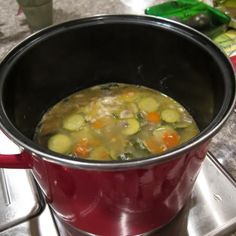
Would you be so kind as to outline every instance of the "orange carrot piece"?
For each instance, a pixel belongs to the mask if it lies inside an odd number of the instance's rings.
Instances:
[[[110,158],[109,157],[109,153],[105,151],[104,151],[100,153],[100,160],[109,160]]]
[[[163,135],[163,140],[165,144],[167,147],[168,148],[172,148],[176,146],[180,143],[180,138],[178,134],[174,132],[165,132]]]
[[[77,146],[75,150],[75,152],[77,156],[86,157],[88,156],[89,152],[87,148],[83,146]]]
[[[146,120],[150,122],[157,123],[159,123],[161,119],[160,116],[161,115],[157,112],[153,111],[154,112],[149,112],[146,117]]]
[[[167,149],[165,145],[161,145],[154,139],[156,138],[150,138],[146,140],[145,143],[145,144],[150,152],[155,153],[159,153],[163,152]]]
[[[75,149],[75,153],[77,156],[86,157],[88,156],[90,150],[89,146],[88,141],[87,139],[83,139],[76,145]]]
[[[104,127],[105,125],[102,119],[98,119],[92,123],[91,126],[96,129],[100,129]]]

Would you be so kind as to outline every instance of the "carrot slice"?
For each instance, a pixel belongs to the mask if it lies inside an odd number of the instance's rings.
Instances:
[[[151,137],[144,141],[144,144],[151,153],[159,153],[163,152],[167,149],[165,145],[161,145],[157,142],[155,138]]]
[[[75,152],[77,156],[86,157],[88,156],[89,152],[87,148],[83,146],[79,145],[78,145],[75,150]]]
[[[154,112],[149,112],[146,116],[146,120],[150,122],[157,123],[161,122],[159,121],[161,120],[160,115],[158,112],[152,111]]]
[[[85,157],[89,157],[88,156],[90,149],[88,141],[88,139],[81,139],[79,143],[76,145],[75,150],[76,151],[74,151],[77,156]]]
[[[105,125],[102,119],[98,119],[94,121],[91,125],[94,129],[102,129]]]
[[[168,148],[172,148],[176,146],[180,143],[180,139],[179,135],[175,132],[164,132],[162,138],[163,136],[163,140],[165,144],[167,147]]]

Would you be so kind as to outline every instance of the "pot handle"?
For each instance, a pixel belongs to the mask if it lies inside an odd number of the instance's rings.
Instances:
[[[0,130],[0,168],[12,168],[23,169],[27,169],[31,168],[32,164],[32,159],[30,154],[23,150],[13,142]]]

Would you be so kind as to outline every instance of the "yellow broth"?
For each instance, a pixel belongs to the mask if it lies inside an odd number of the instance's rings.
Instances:
[[[171,98],[157,91],[142,86],[114,83],[109,83],[88,88],[77,92],[59,102],[47,111],[42,118],[36,130],[35,137],[36,142],[52,151],[77,158],[81,158],[93,160],[129,160],[135,158],[142,158],[168,151],[189,140],[199,133],[198,127],[193,119],[183,106]]]

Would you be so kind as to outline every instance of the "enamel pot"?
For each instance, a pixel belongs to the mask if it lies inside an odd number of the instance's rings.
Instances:
[[[121,236],[136,235],[152,231],[169,223],[181,210],[189,197],[212,138],[224,124],[233,108],[235,97],[235,81],[233,69],[227,57],[206,37],[194,30],[178,23],[155,17],[131,15],[107,15],[76,20],[67,22],[47,28],[34,34],[15,47],[0,64],[0,128],[7,138],[21,148],[17,154],[0,154],[0,166],[4,168],[30,168],[45,197],[56,217],[70,233],[76,235],[80,232],[108,236]],[[36,126],[45,111],[59,100],[76,91],[95,85],[109,82],[117,82],[143,85],[161,91],[181,103],[195,119],[201,132],[198,136],[176,149],[157,156],[124,162],[118,161],[102,162],[71,158],[46,150],[32,141]]]

